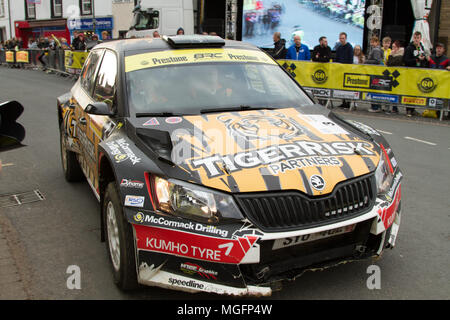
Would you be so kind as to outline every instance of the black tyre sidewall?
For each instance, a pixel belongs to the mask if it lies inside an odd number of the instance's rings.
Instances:
[[[62,146],[65,133],[64,127],[62,122],[60,129],[60,149],[61,163],[65,178],[69,182],[75,182],[83,180],[84,175],[79,164],[75,153],[70,151],[66,148],[65,153],[66,151],[66,170],[64,170],[64,162],[63,153],[64,151]]]

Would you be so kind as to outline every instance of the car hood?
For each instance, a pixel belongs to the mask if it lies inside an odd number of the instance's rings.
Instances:
[[[169,177],[185,180],[231,193],[297,190],[313,196],[326,194],[332,192],[336,184],[374,171],[380,159],[380,150],[378,145],[368,136],[335,117],[329,117],[329,111],[316,106],[302,108],[287,108],[272,110],[256,110],[216,113],[178,117],[154,117],[130,119],[130,123],[138,131],[146,133],[147,141],[164,140],[160,138],[151,139],[165,134],[167,142],[161,144],[152,142],[145,143],[155,152],[164,155],[159,159],[171,159],[174,170],[164,170]]]

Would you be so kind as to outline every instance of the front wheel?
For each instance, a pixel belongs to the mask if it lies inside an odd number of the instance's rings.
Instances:
[[[125,220],[119,195],[117,191],[115,183],[111,182],[107,187],[102,208],[104,221],[106,240],[106,247],[112,266],[115,284],[122,290],[131,290],[138,287],[137,281],[134,242],[133,234],[131,225]]]

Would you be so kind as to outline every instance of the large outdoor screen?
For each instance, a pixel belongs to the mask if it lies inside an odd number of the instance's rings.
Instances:
[[[244,0],[242,31],[242,40],[260,47],[269,48],[273,47],[272,34],[278,30],[286,41],[286,47],[293,45],[293,35],[301,35],[302,43],[307,45],[312,50],[318,43],[318,39],[322,36],[328,37],[328,44],[333,51],[338,42],[340,32],[346,32],[348,36],[347,41],[354,45],[362,45],[363,39],[365,0],[269,0]]]

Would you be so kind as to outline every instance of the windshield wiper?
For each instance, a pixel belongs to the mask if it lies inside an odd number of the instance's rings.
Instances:
[[[136,113],[136,117],[164,117],[175,116],[179,116],[182,114],[176,114],[172,112],[154,112],[152,113]]]
[[[263,106],[256,106],[242,105],[238,107],[232,107],[216,108],[212,108],[204,109],[200,110],[200,113],[203,114],[207,113],[224,112],[240,111],[251,110],[259,110],[263,109],[268,110],[273,110],[278,108]]]

